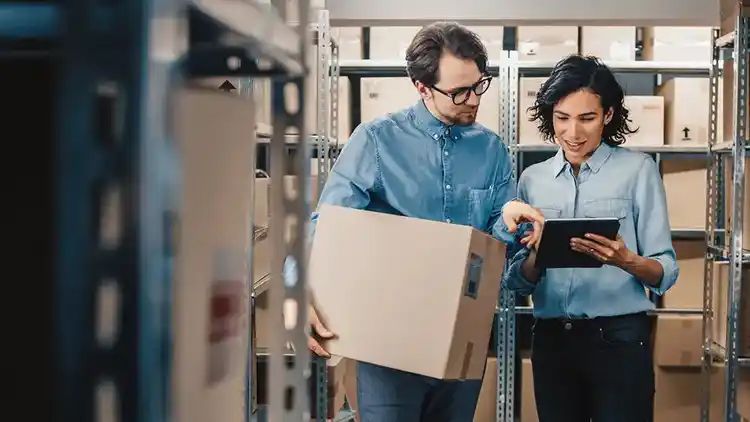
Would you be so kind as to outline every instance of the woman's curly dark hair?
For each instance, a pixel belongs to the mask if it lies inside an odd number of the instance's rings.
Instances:
[[[609,123],[604,126],[603,133],[603,141],[613,147],[624,143],[627,135],[636,133],[638,129],[631,129],[628,110],[623,104],[624,92],[611,70],[596,57],[591,56],[571,55],[557,63],[553,69],[549,78],[543,83],[538,92],[535,103],[527,110],[531,113],[530,121],[535,121],[542,136],[548,141],[554,141],[553,108],[559,101],[568,95],[586,88],[600,97],[601,105],[605,112],[612,108],[613,114]]]

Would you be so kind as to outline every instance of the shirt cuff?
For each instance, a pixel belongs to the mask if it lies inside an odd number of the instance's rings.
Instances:
[[[647,285],[646,286],[649,290],[660,296],[664,295],[676,282],[679,275],[679,269],[674,259],[666,255],[661,255],[657,256],[651,257],[648,258],[658,261],[662,268],[663,272],[658,288]]]

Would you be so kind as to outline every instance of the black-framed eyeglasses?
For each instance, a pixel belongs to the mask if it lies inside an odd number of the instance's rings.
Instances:
[[[455,105],[460,105],[464,104],[469,100],[471,92],[473,91],[475,95],[480,96],[486,92],[491,84],[492,76],[486,76],[481,79],[470,87],[465,87],[454,89],[453,92],[447,92],[440,89],[433,85],[430,87],[434,90],[452,99],[452,100]]]

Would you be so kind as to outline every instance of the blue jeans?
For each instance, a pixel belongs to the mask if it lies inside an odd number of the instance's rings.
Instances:
[[[357,380],[359,422],[472,422],[482,382],[481,380],[461,381],[446,381],[400,371],[362,362],[358,362]]]

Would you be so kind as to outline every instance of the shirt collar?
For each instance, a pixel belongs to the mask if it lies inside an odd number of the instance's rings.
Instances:
[[[450,131],[450,135],[457,139],[461,137],[464,131],[471,126],[463,126],[447,125],[435,117],[427,108],[423,101],[421,99],[410,108],[410,113],[416,125],[434,139],[436,140],[445,135],[448,130]]]
[[[594,152],[583,164],[582,167],[584,168],[588,167],[594,173],[598,172],[602,166],[610,156],[614,149],[615,148],[602,141],[598,148]],[[554,177],[558,177],[569,163],[565,160],[562,148],[558,148],[558,151],[553,160]]]

